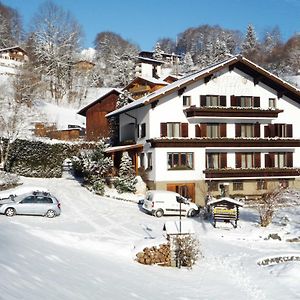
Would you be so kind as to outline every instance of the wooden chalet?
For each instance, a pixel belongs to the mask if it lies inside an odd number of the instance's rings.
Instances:
[[[139,76],[132,80],[123,90],[128,90],[131,95],[133,99],[138,99],[155,91],[167,85],[168,85],[168,83],[164,81],[159,79],[143,77]]]
[[[0,49],[0,58],[6,59],[13,60],[21,62],[25,62],[28,61],[28,55],[26,51],[22,48],[18,46],[16,46],[12,47],[4,48]]]
[[[89,71],[93,69],[95,65],[94,63],[86,60],[81,60],[74,63],[74,68],[78,71],[85,72]]]

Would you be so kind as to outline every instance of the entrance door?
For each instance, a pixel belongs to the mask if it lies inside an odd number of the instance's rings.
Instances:
[[[192,202],[195,202],[195,184],[193,183],[175,183],[173,184],[167,184],[167,190],[179,193],[180,195],[188,199],[191,199]]]

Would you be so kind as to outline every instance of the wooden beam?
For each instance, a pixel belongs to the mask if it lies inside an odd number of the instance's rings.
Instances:
[[[178,91],[178,96],[181,96],[184,92],[186,88],[187,87],[183,87],[182,89],[181,87]]]
[[[151,108],[153,109],[157,106],[158,102],[158,100],[153,101],[155,102],[151,102]]]
[[[208,83],[211,79],[213,76],[213,74],[211,74],[205,77],[204,78],[204,83]]]

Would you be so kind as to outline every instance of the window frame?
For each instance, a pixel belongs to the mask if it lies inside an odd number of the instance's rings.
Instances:
[[[206,169],[220,169],[221,167],[221,154],[216,152],[212,152],[210,153],[206,153]],[[217,158],[216,160],[217,164],[215,167],[215,160],[214,156],[218,157]],[[211,165],[210,158],[213,158],[212,167]]]
[[[147,170],[152,170],[153,166],[152,156],[152,152],[148,152],[147,155]]]
[[[194,168],[194,153],[192,152],[167,152],[167,170],[169,171],[180,170],[184,171],[189,170],[193,170]],[[176,161],[177,160],[177,162],[176,167],[174,161]],[[177,159],[175,159],[176,155],[177,157]],[[185,163],[182,162],[185,160]],[[182,157],[186,156],[185,157],[185,158]]]
[[[277,103],[276,98],[269,98],[268,101],[268,108],[271,109],[276,109],[277,107]],[[273,104],[270,103],[274,102],[273,103]]]
[[[244,182],[241,180],[236,180],[232,182],[232,185],[233,191],[243,191],[244,189]]]
[[[182,97],[182,101],[183,107],[190,107],[191,105],[191,96],[189,95],[185,95]]]

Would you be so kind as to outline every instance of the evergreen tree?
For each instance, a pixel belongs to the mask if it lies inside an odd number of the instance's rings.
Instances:
[[[259,45],[255,30],[253,26],[254,25],[249,24],[248,26],[246,35],[244,40],[241,46],[242,54],[249,59],[255,62],[260,62],[258,61],[262,58],[260,57],[259,56]]]
[[[157,60],[161,60],[159,61],[163,60],[163,56],[162,54],[164,53],[162,49],[161,48],[159,43],[156,43],[153,55],[153,58]]]
[[[135,175],[135,172],[133,168],[132,160],[128,154],[128,152],[123,152],[120,165],[119,176],[115,182],[115,186],[118,192],[122,193],[126,192],[135,193],[136,189],[135,185],[137,182]]]
[[[183,62],[182,60],[181,71],[184,73],[190,73],[192,70],[193,72],[194,64],[191,54],[189,53],[191,52],[187,52],[184,57]]]

